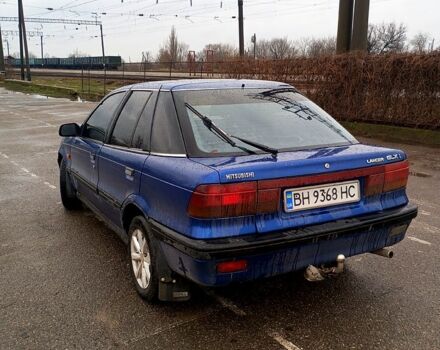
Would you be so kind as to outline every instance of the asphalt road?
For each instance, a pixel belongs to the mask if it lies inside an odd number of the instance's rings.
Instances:
[[[94,104],[42,98],[9,92],[0,88],[0,349],[97,348],[192,349],[440,349],[440,200],[440,150],[425,147],[391,144],[408,152],[412,168],[409,184],[410,199],[419,205],[420,215],[410,228],[406,239],[394,247],[395,257],[390,260],[374,255],[361,255],[348,260],[346,272],[337,278],[318,283],[307,283],[299,273],[214,291],[210,294],[200,290],[189,303],[148,305],[137,296],[129,277],[129,267],[124,244],[87,210],[72,213],[64,211],[60,201],[56,158],[59,139],[57,132],[60,123],[83,120]],[[370,143],[383,144],[373,140],[365,140]]]

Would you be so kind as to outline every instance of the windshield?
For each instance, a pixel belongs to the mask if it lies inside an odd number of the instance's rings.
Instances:
[[[221,139],[218,135],[207,128],[202,119],[184,104],[192,106],[200,113],[207,117],[228,134],[268,146],[281,151],[315,148],[350,144],[358,142],[346,130],[329,115],[315,104],[297,92],[284,89],[279,92],[275,90],[251,89],[221,89],[213,90],[179,91],[174,93],[175,100],[180,117],[190,134],[189,146],[190,155],[197,156],[216,155],[234,153],[246,153]],[[237,140],[238,145],[259,153],[263,151]]]

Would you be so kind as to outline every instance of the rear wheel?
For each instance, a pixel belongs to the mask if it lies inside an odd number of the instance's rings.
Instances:
[[[157,299],[158,291],[158,280],[156,268],[156,258],[154,249],[151,243],[151,236],[148,224],[143,217],[137,216],[132,221],[129,230],[129,242],[128,249],[131,273],[136,289],[140,296],[149,301],[154,301]]]
[[[77,198],[76,193],[72,184],[70,176],[66,169],[66,164],[64,160],[62,160],[60,166],[60,192],[62,203],[65,209],[69,210],[73,210],[81,208],[81,201]]]

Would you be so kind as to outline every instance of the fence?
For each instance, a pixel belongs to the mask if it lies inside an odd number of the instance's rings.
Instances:
[[[81,72],[82,90],[87,90],[91,79],[98,79],[103,86],[102,91],[106,90],[106,81],[116,81],[121,85],[138,81],[189,78],[242,78],[275,80],[290,83],[320,105],[339,120],[369,122],[440,130],[440,52],[422,55],[410,54],[368,55],[359,54],[341,55],[313,58],[296,58],[284,60],[269,60],[239,59],[228,61],[149,62],[133,63],[124,63],[115,70],[98,71],[85,67]],[[61,75],[77,77],[79,73],[68,73],[64,71]],[[34,74],[54,74],[61,76],[55,72],[39,72],[35,69]]]
[[[358,54],[311,58],[297,58],[288,60],[270,61],[256,61],[252,60],[238,61],[228,64],[228,69],[221,74],[222,77],[235,78],[251,78],[275,80],[291,83],[320,105],[339,120],[360,121],[433,129],[440,129],[440,52],[425,55],[405,54],[383,55],[362,55]]]

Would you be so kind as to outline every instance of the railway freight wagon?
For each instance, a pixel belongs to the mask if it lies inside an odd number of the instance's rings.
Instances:
[[[102,60],[102,56],[96,56],[94,57],[80,57],[58,58],[30,58],[29,63],[31,68],[42,68],[65,69],[103,69]],[[106,56],[105,59],[106,69],[116,69],[121,65],[122,61],[120,56]],[[12,62],[15,67],[20,67],[20,60],[15,58]]]

